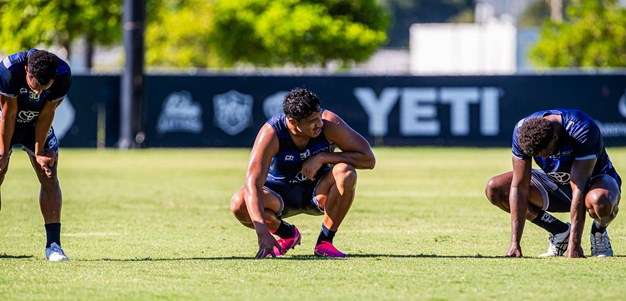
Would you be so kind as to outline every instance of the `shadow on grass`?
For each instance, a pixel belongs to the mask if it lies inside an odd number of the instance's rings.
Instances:
[[[16,255],[0,254],[0,259],[23,259],[32,258],[35,256],[31,255]]]
[[[75,261],[84,261],[95,262],[100,261],[123,262],[148,262],[171,261],[210,261],[233,260],[256,260],[252,256],[248,257],[240,256],[233,256],[229,257],[200,257],[178,258],[152,258],[148,257],[144,258],[113,258],[91,259],[75,259]],[[498,259],[507,258],[504,256],[489,256],[480,254],[472,255],[448,255],[426,254],[349,254],[347,259],[354,258],[417,258],[415,259],[424,258],[459,259]],[[298,261],[315,260],[342,260],[342,259],[318,257],[311,255],[288,255],[280,257],[274,258],[272,260],[294,260]],[[540,260],[543,258],[533,257],[523,257],[526,259],[535,259]],[[626,257],[622,255],[618,255],[614,257]]]
[[[267,258],[274,260],[293,260],[297,261],[318,260],[347,260],[351,258],[408,258],[406,259],[415,258],[417,259],[422,258],[459,259],[497,259],[508,258],[504,256],[489,256],[480,254],[472,255],[448,255],[426,254],[349,254],[347,258],[333,258],[317,257],[313,255],[289,255],[273,258]],[[216,261],[239,260],[257,260],[251,256],[231,256],[229,257],[199,257],[177,258],[153,258],[149,257],[141,258],[113,258],[91,259],[80,259],[72,258],[71,261],[86,262],[97,262],[101,261],[108,262],[156,262],[179,261]],[[0,259],[28,259],[35,257],[32,255],[16,255],[0,254]],[[523,259],[547,260],[551,260],[537,257],[528,256]],[[622,258],[626,258],[626,255],[615,255],[612,257]]]

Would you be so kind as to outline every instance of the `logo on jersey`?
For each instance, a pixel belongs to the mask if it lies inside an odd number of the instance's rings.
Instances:
[[[51,138],[48,143],[48,148],[50,149],[54,149],[58,148],[58,142],[56,137],[54,136],[52,137]]]
[[[541,219],[543,222],[550,223],[554,222],[556,219],[556,218],[547,213],[544,212],[542,216],[541,215]]]
[[[39,102],[41,94],[38,94],[34,92],[30,91],[29,92],[29,100],[34,103]]]
[[[300,159],[304,161],[305,160],[311,156],[311,153],[309,149],[308,148],[305,152],[301,153],[300,154]]]
[[[566,185],[569,184],[570,180],[570,174],[565,172],[552,172],[547,174],[552,180],[562,185]]]
[[[252,110],[253,100],[252,96],[244,94],[234,90],[232,90],[226,93],[214,96],[213,101],[215,114],[214,116],[215,124],[226,133],[232,136],[239,134],[252,123]]]
[[[294,178],[295,179],[290,180],[289,183],[294,184],[300,183],[308,180],[308,178],[301,173],[303,172],[299,172]]]
[[[29,90],[26,88],[20,88],[20,94],[28,94],[28,98],[30,102],[35,103],[39,102],[41,95]]]
[[[201,133],[203,129],[202,114],[202,107],[198,102],[194,102],[191,95],[188,91],[181,91],[169,94],[162,106],[162,110],[159,116],[157,124],[157,133],[161,134],[165,133],[178,132]]]
[[[20,111],[17,115],[16,121],[19,123],[27,123],[33,121],[39,114],[39,112],[37,111]]]

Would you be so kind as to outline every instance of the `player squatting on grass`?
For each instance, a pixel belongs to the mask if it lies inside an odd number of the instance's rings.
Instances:
[[[515,127],[513,134],[512,159],[513,171],[495,176],[488,181],[485,192],[490,202],[503,210],[511,213],[511,241],[506,256],[521,257],[522,253],[520,244],[526,218],[549,232],[548,247],[547,252],[538,256],[545,257],[566,255],[571,258],[584,257],[581,241],[586,210],[593,219],[591,230],[591,255],[599,257],[608,257],[613,255],[609,237],[606,228],[617,215],[621,192],[621,181],[605,150],[599,127],[590,117],[578,110],[555,109],[536,112],[519,121]],[[546,212],[570,212],[571,224],[561,221]],[[531,169],[532,158],[541,169]]]
[[[339,258],[347,256],[333,246],[333,238],[353,202],[357,178],[356,169],[372,169],[375,165],[375,157],[368,142],[334,113],[321,107],[321,100],[312,92],[302,88],[297,88],[290,91],[285,97],[283,103],[284,112],[270,118],[259,131],[251,152],[244,185],[231,198],[231,210],[235,216],[243,225],[256,230],[259,248],[255,258],[282,256],[301,242],[301,235],[296,227],[283,219],[301,213],[324,216],[320,233],[313,251],[315,256]],[[342,152],[334,152],[335,145]],[[278,242],[271,234],[279,237]]]

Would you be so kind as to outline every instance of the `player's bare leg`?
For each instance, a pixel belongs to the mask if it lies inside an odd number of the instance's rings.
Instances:
[[[502,210],[510,213],[509,196],[513,173],[511,171],[500,175],[495,176],[488,180],[485,190],[485,194],[488,200],[494,205]],[[531,184],[530,195],[530,203],[528,207],[528,211],[526,217],[527,220],[531,221],[537,217],[542,211],[543,201],[541,194],[536,187]]]
[[[46,250],[46,258],[51,261],[66,261],[68,258],[61,247],[60,236],[61,226],[60,221],[61,217],[62,199],[62,195],[57,175],[58,155],[53,166],[51,169],[52,173],[49,177],[37,162],[34,156],[29,156],[32,165],[35,171],[40,184],[40,195],[39,199],[41,213],[43,215],[47,237]]]
[[[531,182],[530,190],[529,203],[527,209],[526,219],[546,230],[550,233],[548,240],[548,251],[538,256],[542,257],[547,257],[560,256],[564,254],[567,248],[567,244],[569,239],[570,225],[559,220],[550,214],[541,209],[543,206],[543,198],[538,188]],[[487,198],[492,204],[505,211],[510,213],[509,195],[513,174],[512,172],[507,172],[493,177],[488,180],[485,190],[485,194]]]
[[[334,257],[346,257],[346,255],[335,248],[332,244],[334,236],[349,210],[354,200],[357,180],[357,173],[353,166],[342,163],[340,163],[333,166],[332,170],[321,179],[317,187],[317,197],[320,207],[324,209],[324,217],[321,231],[315,249],[315,256]]]
[[[270,231],[274,231],[280,226],[280,220],[275,214],[280,211],[281,205],[279,200],[272,194],[264,190],[263,192],[264,218]],[[244,189],[242,186],[232,197],[230,207],[231,211],[239,222],[243,225],[254,230],[254,226],[249,215],[244,197]]]
[[[295,245],[300,244],[301,239],[301,235],[296,227],[279,218],[277,214],[281,209],[281,204],[278,198],[270,192],[263,190],[264,218],[269,231],[280,238],[277,242],[281,245],[282,250],[278,250],[275,246],[274,255],[277,256],[284,255],[288,249],[293,249]],[[254,225],[251,220],[247,209],[244,194],[244,188],[242,187],[232,196],[230,210],[241,224],[249,228],[254,229]]]
[[[619,210],[618,206],[621,196],[618,185],[616,180],[608,176],[600,176],[593,181],[590,186],[588,192],[585,197],[585,203],[588,213],[593,219],[591,230],[591,237],[590,239],[592,256],[601,257],[607,257],[614,256],[606,228],[616,216]]]
[[[7,163],[7,164],[3,170],[0,170],[0,188],[3,183],[5,178],[5,176],[8,170],[9,162],[8,160]],[[1,201],[1,192],[0,195],[0,211],[2,206]]]

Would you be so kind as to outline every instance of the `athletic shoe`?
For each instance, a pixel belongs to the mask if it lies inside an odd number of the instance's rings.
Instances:
[[[290,249],[294,249],[296,245],[300,245],[301,241],[301,235],[299,231],[295,225],[293,225],[295,234],[294,237],[290,238],[282,238],[278,239],[278,243],[281,247],[282,248],[282,252],[276,247],[275,246],[273,252],[276,257],[280,256],[285,255],[288,250]],[[270,253],[265,257],[272,257]]]
[[[591,243],[591,250],[592,256],[599,257],[612,257],[613,253],[607,230],[603,233],[596,232],[594,235],[592,232],[590,241]]]
[[[567,223],[568,227],[567,231],[554,235],[550,234],[548,241],[548,248],[547,252],[537,256],[541,258],[550,257],[563,256],[567,249],[569,241],[569,236],[571,228],[570,223]]]
[[[347,256],[347,255],[343,253],[336,249],[332,243],[326,241],[322,241],[320,244],[316,245],[314,251],[314,255],[318,257],[340,258],[348,257]]]
[[[282,247],[283,253],[280,255],[284,255],[290,249],[294,249],[296,245],[300,245],[301,241],[301,235],[299,231],[295,225],[293,225],[294,231],[295,232],[294,237],[290,238],[280,238],[277,242]],[[280,252],[276,252],[277,248],[275,246],[275,252],[276,254],[280,254]]]
[[[56,243],[52,243],[50,247],[46,248],[45,252],[46,256],[46,258],[50,261],[68,261],[69,259],[65,254],[62,248]]]

